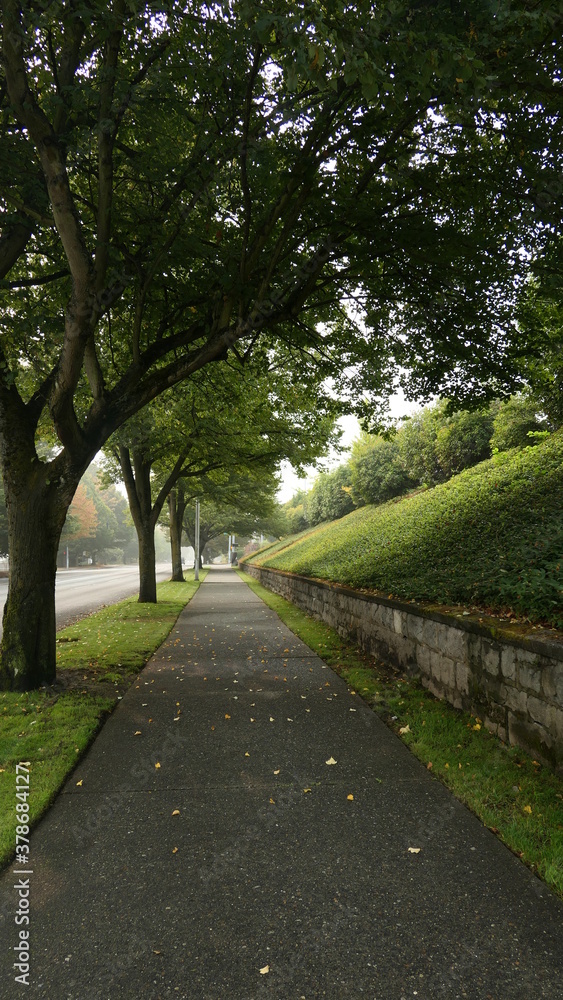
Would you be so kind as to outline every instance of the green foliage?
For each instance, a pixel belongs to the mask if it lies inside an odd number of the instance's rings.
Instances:
[[[366,504],[377,504],[382,503],[405,492],[414,485],[414,481],[402,461],[400,449],[396,440],[386,440],[380,437],[364,434],[353,446],[349,463],[352,499],[356,507]]]
[[[443,400],[418,412],[403,423],[397,435],[397,441],[404,466],[414,481],[420,484],[433,485],[445,481],[455,474],[489,457],[491,453],[490,443],[493,427],[493,411],[489,408],[485,410],[459,410],[452,413],[450,402]]]
[[[448,417],[444,425],[439,428],[436,437],[436,455],[439,466],[446,479],[490,457],[491,453],[490,441],[493,429],[493,415],[490,408],[486,410],[466,411],[459,411]]]
[[[519,394],[500,404],[494,420],[491,448],[501,451],[533,445],[537,442],[534,433],[546,429],[546,421],[542,419],[539,412],[540,408],[538,401],[529,396]]]
[[[261,555],[260,564],[357,586],[372,588],[401,598],[442,603],[473,603],[498,608],[509,608],[536,621],[542,619],[563,628],[563,432],[559,431],[537,447],[500,454],[426,492],[377,507],[359,509],[335,525],[326,525],[299,540],[285,540],[285,547],[278,553]]]
[[[355,505],[351,495],[350,472],[348,465],[341,465],[332,472],[321,473],[316,480],[312,489],[307,495],[304,506],[305,519],[309,525],[315,525],[322,522],[335,520],[343,517],[354,509]]]

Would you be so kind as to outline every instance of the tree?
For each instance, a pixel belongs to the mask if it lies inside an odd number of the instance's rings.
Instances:
[[[210,542],[222,535],[226,534],[248,537],[264,530],[268,530],[275,515],[277,506],[275,499],[276,481],[266,480],[259,474],[241,476],[236,474],[225,477],[207,477],[200,484],[201,495],[200,518],[200,551],[202,555]],[[185,510],[183,528],[189,543],[195,549],[195,515],[194,504],[190,504]]]
[[[364,433],[353,445],[349,464],[352,499],[356,506],[382,503],[403,493],[415,484],[402,462],[400,449],[396,440],[389,440]]]
[[[488,407],[477,410],[460,410],[447,417],[445,424],[438,428],[436,438],[436,458],[445,479],[449,479],[463,470],[491,457],[491,437],[493,432],[494,414]]]
[[[537,439],[530,435],[547,429],[547,424],[540,414],[540,405],[537,400],[522,394],[518,394],[501,403],[494,418],[493,431],[490,444],[492,448],[504,451],[513,448],[521,448],[535,443]]]
[[[403,464],[412,480],[419,485],[433,485],[443,481],[446,477],[439,461],[436,444],[439,430],[446,422],[447,401],[440,401],[419,411],[404,421],[398,433],[397,440]]]
[[[255,488],[266,483],[270,491],[277,483],[275,476],[281,460],[289,460],[298,468],[312,461],[335,440],[333,428],[337,405],[314,379],[299,383],[287,372],[254,360],[243,366],[219,364],[213,371],[200,373],[189,385],[163,395],[126,424],[110,443],[108,473],[115,479],[122,475],[139,541],[140,602],[156,602],[154,531],[168,497],[171,541],[173,549],[173,574],[178,580],[182,517],[189,497],[201,496],[203,485],[210,490],[210,472],[222,472],[214,486],[214,496],[221,487],[223,499],[229,493],[231,507],[239,502],[233,488],[244,494],[244,476]],[[227,375],[235,376],[228,394],[221,394]]]
[[[98,518],[95,503],[89,495],[84,484],[80,482],[69,509],[61,537],[62,541],[73,540],[91,539],[94,535],[98,524]]]
[[[54,580],[57,548],[65,516],[82,474],[112,433],[159,394],[234,351],[246,359],[258,344],[283,345],[294,366],[315,361],[352,401],[388,382],[394,358],[413,371],[413,392],[471,393],[495,379],[515,383],[511,292],[527,262],[520,246],[538,256],[549,239],[560,174],[557,121],[561,17],[557,0],[545,0],[540,7],[501,0],[494,18],[483,4],[392,0],[388,4],[282,3],[273,12],[253,2],[150,6],[137,2],[31,5],[3,4],[3,76],[0,87],[2,123],[0,279],[4,279],[3,351],[0,357],[0,449],[9,520],[11,572],[2,643],[1,685],[24,689],[54,678],[55,665]],[[59,443],[51,460],[41,461],[34,444],[39,433],[50,433]],[[346,302],[361,306],[367,326],[346,310]]]
[[[350,476],[350,469],[346,463],[329,472],[321,473],[316,480],[311,491],[307,495],[305,503],[305,515],[309,524],[313,525],[343,517],[354,509],[355,505],[351,495]]]

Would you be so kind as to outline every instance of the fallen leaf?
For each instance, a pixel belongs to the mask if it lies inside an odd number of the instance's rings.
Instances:
[[[304,794],[307,793],[311,792],[311,788],[307,788],[303,789]]]
[[[327,760],[324,762],[328,765],[335,765],[337,762],[332,756]]]
[[[349,801],[353,801],[354,797],[352,794],[350,794],[347,796],[347,800]]]
[[[226,713],[225,715],[225,719],[230,719],[231,717],[230,715]]]
[[[431,761],[427,763],[427,769],[430,770],[432,769],[433,765]]]
[[[523,811],[529,815],[531,815],[532,811],[532,809],[530,805],[527,805],[523,807]]]
[[[83,779],[82,779],[77,782],[76,783],[77,786],[82,786],[83,782]]]
[[[247,752],[245,752],[245,757],[250,757],[250,754]]]
[[[410,727],[408,724],[406,726],[399,729],[399,734],[402,735],[406,733],[410,733],[411,732]]]
[[[408,852],[415,854],[416,854],[420,853],[421,849],[422,848],[409,847],[408,850]]]
[[[270,798],[269,800],[270,804],[275,804],[275,800],[272,799],[274,798]]]
[[[478,723],[472,727],[474,731],[478,731],[481,729],[481,725]]]
[[[280,773],[280,769],[273,771],[274,775],[278,775]]]
[[[270,717],[269,720],[271,722],[275,721],[273,717]]]
[[[174,816],[180,815],[180,810],[177,809],[173,811],[171,815]]]
[[[172,850],[173,855],[174,854],[178,852],[178,848],[176,847],[175,846]]]
[[[141,731],[137,731],[133,734],[136,736],[136,735],[140,735],[142,734]]]
[[[256,721],[255,719],[251,717],[250,720],[251,724],[252,723]]]
[[[270,969],[269,970],[269,965],[267,965],[265,966],[259,970],[261,975],[265,975],[265,974],[269,973]]]

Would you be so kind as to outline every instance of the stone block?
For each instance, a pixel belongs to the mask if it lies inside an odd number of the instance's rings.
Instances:
[[[483,669],[490,675],[494,677],[498,677],[500,670],[500,647],[493,645],[486,639],[482,639],[480,657]]]
[[[527,709],[528,695],[523,691],[510,687],[507,691],[506,704],[507,708],[514,712],[521,713],[524,717],[527,713]]]
[[[385,628],[392,629],[394,628],[394,622],[393,609],[384,605],[379,606],[380,611],[379,615],[379,619],[381,623]]]
[[[541,679],[542,669],[536,664],[530,664],[520,662],[520,657],[518,656],[517,674],[519,686],[525,689],[537,693],[541,691]]]
[[[443,626],[438,635],[441,650],[445,655],[454,660],[463,660],[467,658],[468,650],[468,634],[460,629],[453,627]]]
[[[516,679],[517,666],[516,655],[516,649],[511,646],[506,646],[501,650],[500,669],[502,676],[508,680],[515,681]]]
[[[430,649],[430,668],[432,677],[436,680],[443,686],[453,689],[455,685],[455,674],[453,661],[444,656],[440,653]]]
[[[417,615],[411,614],[407,614],[407,635],[415,641],[420,643],[422,640],[424,619]]]
[[[530,695],[527,699],[527,707],[528,713],[532,721],[536,722],[545,727],[549,727],[549,710],[551,707],[548,703],[535,697]]]
[[[407,635],[406,626],[406,614],[397,609],[393,609],[393,627],[395,632],[399,635]]]
[[[563,664],[553,662],[544,666],[542,670],[541,681],[543,694],[550,700],[555,702],[563,708]]]
[[[455,665],[455,686],[460,693],[465,695],[469,693],[469,666],[464,662],[457,661]]]
[[[416,660],[418,667],[423,675],[430,677],[431,675],[431,651],[427,646],[423,645],[417,644],[416,649]]]
[[[424,619],[423,624],[422,641],[436,651],[439,648],[437,638],[437,623],[429,619]]]

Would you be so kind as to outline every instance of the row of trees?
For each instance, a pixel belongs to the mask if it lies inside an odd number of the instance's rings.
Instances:
[[[53,679],[55,667],[54,577],[62,526],[83,473],[114,434],[114,458],[123,466],[148,565],[151,545],[145,530],[170,482],[148,498],[146,463],[123,425],[135,418],[142,438],[145,408],[176,386],[198,393],[201,373],[222,371],[219,398],[224,401],[255,357],[284,370],[314,398],[323,380],[332,379],[347,407],[375,411],[399,363],[412,397],[485,398],[520,384],[523,358],[540,357],[553,334],[550,315],[531,308],[532,323],[517,322],[528,287],[550,304],[560,283],[561,158],[560,97],[562,20],[560,0],[498,0],[493,14],[481,0],[390,0],[383,4],[283,0],[272,7],[255,0],[146,2],[129,0],[26,4],[5,0],[2,10],[0,205],[0,456],[7,506],[11,567],[1,646],[0,685],[25,689]],[[186,479],[215,462],[195,469],[192,449],[175,457]],[[37,450],[40,438],[53,444],[48,457]],[[156,478],[159,457],[149,454]]]
[[[363,433],[353,444],[349,461],[330,472],[320,474],[310,491],[301,491],[284,506],[288,530],[296,532],[325,521],[337,519],[366,504],[379,504],[422,486],[433,486],[490,457],[494,452],[533,445],[563,424],[563,415],[557,406],[550,407],[549,402],[530,395],[518,394],[503,402],[495,401],[485,408],[473,411],[461,410],[454,412],[448,401],[440,401],[399,422],[386,436]]]

